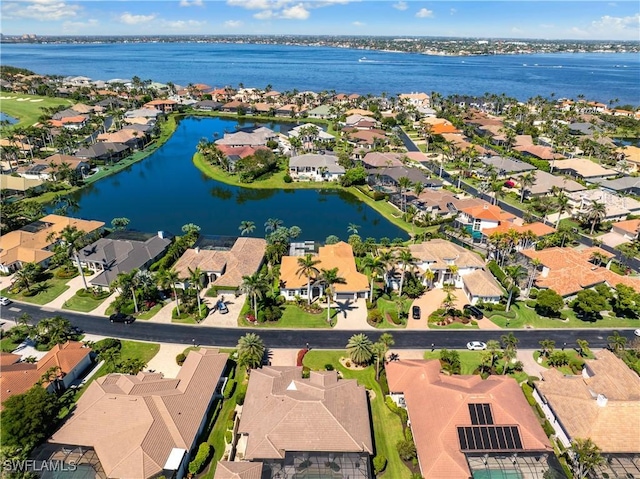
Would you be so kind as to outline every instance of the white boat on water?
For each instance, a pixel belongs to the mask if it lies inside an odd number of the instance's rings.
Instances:
[[[365,57],[360,58],[358,61],[361,62],[365,62],[370,61]]]

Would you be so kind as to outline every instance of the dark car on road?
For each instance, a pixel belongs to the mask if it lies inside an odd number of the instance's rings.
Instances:
[[[111,315],[110,314],[109,320],[113,323],[122,323],[129,324],[133,323],[135,320],[134,316],[123,314],[125,313],[115,313]]]
[[[418,306],[413,306],[412,309],[412,318],[415,320],[419,320],[421,317],[421,308]]]
[[[484,315],[483,314],[481,310],[475,306],[469,304],[465,304],[467,305],[464,305],[464,310],[469,312],[475,319],[482,319]]]

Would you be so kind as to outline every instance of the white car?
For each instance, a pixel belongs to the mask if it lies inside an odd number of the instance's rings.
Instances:
[[[479,341],[472,341],[466,344],[468,350],[477,351],[486,349],[486,343]]]
[[[640,327],[639,329],[635,329],[634,331],[634,335],[637,336],[639,336],[640,338]]]
[[[6,297],[0,297],[0,305],[5,306],[9,305],[11,302],[11,300]]]

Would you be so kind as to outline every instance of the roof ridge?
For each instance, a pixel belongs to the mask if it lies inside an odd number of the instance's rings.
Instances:
[[[149,397],[158,410],[159,414],[163,417],[166,426],[173,440],[177,444],[179,444],[187,450],[189,447],[181,434],[175,422],[164,401],[164,396],[160,396],[154,394],[154,395],[145,397],[144,400],[147,401]],[[150,426],[144,439],[149,435],[152,428]]]
[[[362,446],[358,442],[344,426],[341,421],[337,418],[333,412],[329,409],[325,403],[324,399],[319,401],[321,405],[330,415],[344,432],[347,436],[353,443],[356,447],[360,447]]]

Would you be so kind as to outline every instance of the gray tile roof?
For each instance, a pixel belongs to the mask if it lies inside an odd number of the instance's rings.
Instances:
[[[493,166],[497,169],[505,173],[518,173],[537,169],[533,165],[517,160],[510,158],[498,156],[493,156],[488,158],[480,158],[480,161],[484,164]]]

